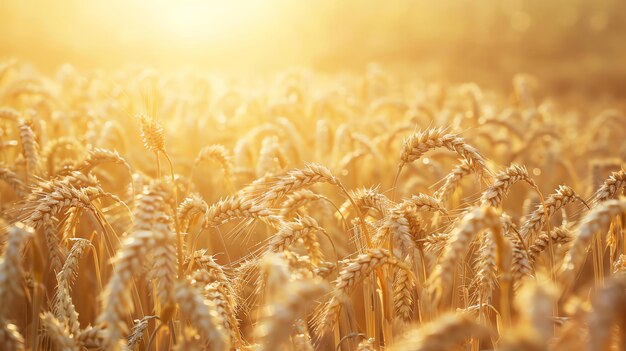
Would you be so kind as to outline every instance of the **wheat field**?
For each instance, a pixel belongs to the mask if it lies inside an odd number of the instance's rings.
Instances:
[[[564,100],[537,97],[538,78],[516,75],[508,92],[485,91],[475,84],[445,85],[417,81],[401,82],[373,65],[362,75],[331,82],[304,69],[285,72],[262,88],[218,85],[200,76],[126,70],[111,76],[83,75],[65,66],[55,76],[33,75],[19,62],[6,62],[0,71],[2,258],[0,265],[0,340],[3,350],[490,350],[622,350],[626,344],[626,263],[623,221],[626,210],[623,136],[625,117],[621,111],[588,105],[585,111],[568,109]]]
[[[295,1],[275,0],[185,0],[33,1],[0,1],[0,351],[234,351],[626,351],[626,65],[626,2],[615,0],[488,1],[342,0]]]

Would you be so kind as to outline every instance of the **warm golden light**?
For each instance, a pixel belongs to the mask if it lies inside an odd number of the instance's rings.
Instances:
[[[580,351],[626,350],[626,0],[0,0],[0,351],[141,351]]]
[[[611,66],[621,67],[625,54],[613,45],[623,39],[625,6],[622,1],[606,0],[577,5],[568,0],[556,0],[545,3],[509,0],[485,2],[477,6],[471,2],[459,0],[425,1],[401,0],[386,2],[370,0],[319,1],[255,0],[224,1],[216,0],[136,0],[86,1],[76,0],[46,1],[0,1],[0,55],[22,58],[53,68],[68,60],[80,65],[112,68],[127,64],[174,67],[191,66],[216,71],[274,72],[288,66],[304,66],[334,70],[361,70],[370,62],[381,62],[387,67],[413,67],[422,74],[471,80],[496,67],[507,77],[519,72],[554,74],[555,70],[539,63],[555,63],[555,67],[562,67],[582,55],[586,56],[585,72],[594,73]]]
[[[270,51],[266,47],[277,48],[272,38],[280,40],[282,30],[275,25],[291,6],[281,1],[271,1],[272,6],[268,6],[268,2],[256,0],[224,1],[181,0],[87,1],[67,0],[59,2],[20,2],[0,4],[3,37],[0,41],[4,43],[5,55],[19,53],[30,58],[36,58],[45,53],[47,62],[61,61],[63,57],[77,57],[101,65],[132,63],[163,65],[177,64],[226,65],[233,59],[238,64],[245,64],[244,60],[237,58],[255,51],[262,57]]]
[[[264,5],[264,1],[260,0],[221,1],[211,0],[206,1],[200,0],[184,0],[180,1],[162,0],[140,0],[133,2],[128,2],[127,6],[134,7],[129,10],[141,15],[140,22],[144,26],[154,26],[158,33],[180,40],[204,40],[208,42],[220,43],[229,40],[238,39],[251,30],[255,30],[266,21],[271,9]]]

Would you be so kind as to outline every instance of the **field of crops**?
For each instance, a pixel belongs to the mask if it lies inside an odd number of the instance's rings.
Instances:
[[[579,351],[626,351],[626,2],[622,0],[437,0],[340,0],[114,0],[0,1],[0,351]]]
[[[1,191],[3,252],[0,268],[0,340],[3,350],[44,349],[241,350],[529,350],[622,349],[626,339],[626,264],[624,232],[626,201],[623,197],[626,120],[622,112],[588,100],[583,110],[572,109],[565,101],[538,94],[539,79],[518,74],[507,92],[485,91],[475,84],[447,85],[417,81],[400,82],[373,64],[360,76],[333,78],[302,70],[288,71],[269,81],[236,85],[192,75],[129,69],[109,75],[83,75],[65,65],[53,77],[36,74],[19,62],[6,62],[0,71]]]

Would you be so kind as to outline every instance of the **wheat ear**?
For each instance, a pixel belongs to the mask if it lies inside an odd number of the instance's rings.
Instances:
[[[455,345],[470,337],[484,337],[489,335],[489,331],[475,322],[472,318],[465,314],[446,314],[427,324],[415,327],[405,332],[404,336],[389,347],[389,351],[424,351],[447,350],[453,349]]]
[[[534,188],[536,188],[536,184],[530,177],[526,168],[522,166],[512,165],[496,175],[493,184],[484,191],[481,198],[481,203],[487,203],[495,207],[500,206],[504,198],[512,186],[519,181],[524,181]]]
[[[303,281],[294,281],[289,283],[284,289],[282,294],[278,294],[271,297],[269,306],[267,307],[260,323],[255,329],[255,334],[258,339],[262,341],[261,351],[275,350],[286,343],[292,333],[292,327],[298,319],[305,319],[307,311],[315,300],[323,295],[328,289],[326,283],[320,280],[307,280]]]
[[[0,319],[0,346],[3,350],[22,351],[26,350],[25,348],[24,337],[20,333],[16,325],[10,323],[6,323],[4,320]]]
[[[410,277],[413,279],[410,269],[407,265],[390,254],[386,249],[369,249],[355,258],[350,260],[346,261],[345,265],[340,271],[338,277],[334,283],[332,298],[318,309],[317,313],[315,328],[316,334],[321,335],[323,330],[336,324],[341,310],[341,305],[344,298],[350,295],[357,283],[361,282],[376,270],[383,266],[395,266],[396,268],[406,270]]]
[[[52,313],[46,312],[41,315],[41,321],[47,335],[59,349],[63,350],[72,351],[78,351],[79,349],[78,345],[74,341],[68,329],[64,324],[54,317]]]
[[[22,146],[22,153],[26,162],[27,169],[26,172],[26,182],[29,184],[32,177],[38,175],[40,166],[40,162],[39,147],[36,136],[32,128],[31,123],[25,120],[21,120],[19,124],[19,134]]]
[[[7,168],[0,167],[0,179],[7,183],[15,193],[19,197],[23,197],[26,193],[26,186],[16,173]]]
[[[212,350],[221,351],[227,351],[230,347],[229,339],[223,328],[221,318],[217,312],[217,307],[213,301],[204,299],[200,291],[194,288],[188,280],[182,280],[176,284],[175,291],[175,295],[180,311],[182,319],[187,321],[197,328],[198,332],[204,340],[210,346]]]
[[[570,248],[566,255],[562,265],[560,273],[562,280],[566,285],[571,283],[587,256],[587,250],[591,244],[594,237],[597,233],[604,237],[614,216],[623,215],[626,211],[626,200],[607,200],[602,203],[593,209],[585,216],[577,230],[574,233],[574,238]]]
[[[447,295],[454,282],[454,275],[459,257],[463,257],[469,248],[477,234],[481,231],[490,228],[499,228],[501,224],[499,218],[494,211],[484,207],[478,207],[465,215],[456,226],[447,242],[447,245],[436,267],[429,277],[429,283],[431,294],[433,294],[435,301],[439,301]]]
[[[79,258],[86,252],[89,247],[93,247],[90,241],[86,239],[74,239],[74,243],[64,263],[62,268],[57,275],[57,288],[52,299],[52,303],[54,315],[60,322],[67,326],[71,335],[75,336],[79,334],[80,326],[77,313],[70,294],[72,284],[77,274]]]
[[[143,337],[145,331],[148,327],[149,321],[152,319],[159,318],[156,316],[152,316],[148,315],[150,316],[145,316],[140,319],[135,320],[135,322],[131,330],[131,334],[128,337],[127,345],[129,350],[133,350],[141,341]]]
[[[529,216],[528,220],[523,225],[520,230],[521,237],[528,243],[532,243],[535,239],[535,237],[540,231],[544,225],[554,213],[569,203],[581,199],[571,187],[561,185],[556,191],[555,193],[550,195],[545,199],[544,204],[539,205]]]
[[[596,192],[594,196],[594,201],[602,202],[614,198],[618,195],[620,190],[626,185],[626,171],[623,169],[617,172],[613,172],[603,183],[600,187]]]
[[[472,173],[472,168],[467,161],[463,160],[459,165],[455,166],[451,172],[444,178],[444,183],[434,194],[434,196],[443,202],[446,202],[459,186],[463,178],[468,175]]]
[[[471,169],[482,178],[487,179],[491,179],[491,172],[486,164],[486,159],[477,149],[466,143],[464,139],[457,136],[456,134],[448,133],[442,128],[432,128],[424,131],[420,131],[405,139],[401,150],[399,167],[396,176],[396,180],[405,164],[418,160],[427,152],[434,149],[443,147],[458,154],[461,158],[465,160]]]
[[[234,198],[228,198],[221,200],[216,203],[212,204],[206,212],[203,221],[203,225],[205,228],[218,226],[232,220],[239,219],[263,219],[276,226],[280,221],[279,217],[266,207],[265,206],[255,205],[253,201],[245,198],[236,197]]]

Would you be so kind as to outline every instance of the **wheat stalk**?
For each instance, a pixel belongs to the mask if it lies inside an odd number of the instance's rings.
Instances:
[[[175,297],[179,307],[182,317],[196,327],[199,334],[204,340],[213,350],[224,351],[230,348],[229,338],[223,328],[221,318],[217,312],[217,307],[213,301],[204,299],[199,291],[192,287],[191,283],[186,280],[179,281],[175,288]]]
[[[233,180],[233,167],[232,156],[230,153],[223,145],[216,144],[203,147],[197,155],[193,167],[194,171],[198,165],[209,160],[213,160],[219,164],[221,168],[225,181],[228,186],[232,186]]]
[[[554,194],[549,195],[545,200],[544,204],[539,205],[529,216],[529,217],[520,229],[521,237],[528,243],[532,243],[541,229],[553,214],[564,206],[580,198],[571,187],[561,185]]]
[[[479,337],[489,335],[489,331],[479,325],[470,316],[463,314],[446,314],[432,322],[417,328],[413,328],[406,332],[402,338],[388,348],[392,351],[406,351],[410,350],[421,351],[425,351],[446,350],[451,349],[457,344],[469,337]]]
[[[265,206],[257,205],[251,200],[239,197],[227,198],[219,201],[211,205],[206,212],[203,219],[203,228],[218,226],[232,220],[239,219],[263,219],[274,225],[280,221],[279,217],[266,207]]]
[[[142,270],[144,258],[149,254],[154,253],[155,268],[161,271],[153,270],[157,283],[157,293],[165,308],[173,299],[173,281],[176,275],[175,262],[176,257],[173,247],[173,234],[170,228],[170,219],[163,211],[166,207],[163,196],[160,192],[159,183],[156,184],[140,198],[135,214],[135,231],[123,241],[113,262],[116,268],[107,285],[102,297],[103,305],[102,311],[98,317],[98,321],[106,326],[104,333],[105,349],[110,350],[118,346],[123,334],[128,330],[124,321],[127,311],[133,311],[134,305],[129,292],[130,285],[136,273]]]
[[[313,231],[324,231],[312,217],[305,216],[297,218],[294,222],[283,222],[278,231],[270,240],[268,247],[269,251],[274,252],[282,252],[288,248],[299,239],[303,239],[309,251],[309,253],[314,261],[321,261],[322,257],[317,240],[310,238],[309,234]]]
[[[148,327],[149,321],[153,319],[158,318],[157,316],[145,316],[140,319],[135,320],[135,324],[132,328],[131,333],[128,337],[127,345],[129,350],[133,350],[141,341],[143,337],[144,333]]]
[[[312,305],[311,302],[320,297],[327,291],[327,287],[324,282],[315,280],[299,281],[290,282],[286,288],[283,294],[279,294],[271,298],[271,302],[265,312],[261,322],[255,329],[255,334],[258,339],[262,341],[261,346],[261,350],[275,350],[287,342],[289,337],[292,333],[291,329],[298,319],[306,318],[307,309]],[[309,303],[302,303],[305,301]]]
[[[24,274],[22,266],[22,248],[33,235],[32,230],[19,224],[17,224],[8,230],[8,242],[4,248],[4,252],[0,261],[0,301],[5,302],[0,305],[0,320],[8,317],[8,312],[10,311],[11,303],[17,300],[24,293],[20,287]]]
[[[463,139],[452,133],[447,133],[445,129],[441,128],[429,129],[417,132],[408,138],[404,140],[400,156],[401,161],[398,167],[398,175],[405,164],[413,162],[421,158],[427,152],[434,149],[443,147],[456,153],[465,160],[473,172],[486,179],[491,178],[491,172],[486,164],[486,159],[473,147],[467,144]]]
[[[200,215],[204,215],[208,211],[209,207],[207,203],[197,195],[193,195],[184,199],[179,205],[177,210],[177,214],[182,228],[187,228],[195,216]]]
[[[16,173],[7,168],[0,167],[0,178],[10,186],[18,197],[23,197],[26,193],[26,186]]]
[[[603,183],[600,187],[596,192],[594,196],[594,200],[601,202],[614,198],[618,195],[620,190],[625,186],[626,182],[626,171],[622,170],[612,173]]]
[[[25,350],[24,341],[24,337],[20,334],[16,325],[15,324],[7,323],[0,319],[0,345],[4,350],[23,351]]]
[[[62,350],[75,351],[79,350],[78,346],[73,340],[70,332],[64,324],[55,318],[53,314],[47,312],[42,314],[41,318],[42,324],[44,328],[46,333],[58,348]]]
[[[454,274],[457,264],[457,259],[464,256],[478,233],[483,230],[488,229],[499,228],[501,224],[498,216],[493,211],[483,207],[479,207],[474,209],[463,217],[456,226],[449,239],[442,255],[437,265],[429,277],[429,284],[430,290],[436,301],[439,301],[447,295],[454,283]]]
[[[622,341],[625,335],[623,329],[626,325],[626,321],[619,311],[623,311],[626,306],[626,283],[623,276],[619,276],[608,282],[606,286],[599,291],[593,302],[593,312],[588,316],[589,330],[588,350],[608,350],[611,348],[612,328],[615,324],[619,326],[620,332],[619,336]]]
[[[571,246],[564,259],[560,272],[561,277],[566,284],[571,283],[587,255],[586,252],[592,242],[594,235],[598,233],[602,236],[607,232],[613,217],[623,214],[626,210],[626,201],[622,200],[606,200],[588,213],[582,221],[579,228],[575,231],[573,240]]]
[[[147,116],[143,115],[139,117],[141,125],[141,136],[143,140],[144,146],[150,151],[156,153],[161,152],[165,153],[165,133],[163,128],[159,122]]]
[[[380,215],[384,215],[392,205],[392,202],[383,194],[379,193],[377,189],[373,188],[363,188],[352,193],[353,200],[362,213],[366,213],[366,210],[371,209],[377,210]],[[346,218],[349,214],[349,210],[351,204],[349,200],[346,200],[340,207],[339,214]]]
[[[203,294],[204,298],[213,302],[216,308],[217,313],[220,317],[224,329],[228,331],[231,345],[235,348],[240,348],[243,343],[236,314],[237,306],[231,287],[226,282],[216,281],[206,269],[196,270],[192,275],[192,285],[196,288]]]
[[[284,218],[292,218],[295,212],[309,203],[327,198],[322,195],[318,194],[306,189],[302,189],[291,194],[287,196],[286,200],[281,204],[280,216]]]
[[[122,157],[121,157],[117,151],[100,148],[94,148],[90,150],[86,159],[81,162],[75,169],[81,172],[87,174],[93,170],[97,166],[108,163],[119,164],[123,166],[128,171],[129,175],[132,175],[132,168],[128,162]]]
[[[397,269],[394,273],[393,289],[394,305],[396,315],[400,317],[403,321],[407,322],[411,320],[413,301],[413,289],[414,283],[406,270],[402,269]]]
[[[26,162],[26,182],[30,183],[31,178],[39,173],[40,168],[39,151],[39,147],[36,136],[32,128],[31,123],[25,120],[20,120],[19,125],[19,132],[22,148],[22,153]]]
[[[493,184],[488,189],[483,192],[481,199],[481,203],[488,203],[492,206],[497,207],[502,203],[504,197],[515,183],[519,181],[523,181],[527,183],[533,188],[537,187],[536,183],[531,179],[525,167],[516,165],[512,165],[496,175]]]
[[[562,227],[557,227],[552,230],[550,236],[546,233],[542,232],[528,249],[528,258],[533,264],[541,253],[545,251],[548,246],[549,241],[551,241],[555,244],[565,244],[570,242],[573,238],[572,233],[566,227],[560,226]]]
[[[455,167],[444,179],[444,183],[434,194],[434,196],[443,202],[446,202],[454,192],[459,186],[463,178],[473,172],[471,165],[467,161],[463,160],[460,164]]]
[[[344,266],[340,271],[337,278],[334,283],[332,298],[318,309],[316,321],[316,334],[322,334],[322,331],[326,328],[334,326],[338,319],[341,308],[341,304],[343,299],[351,294],[356,284],[362,281],[379,268],[383,266],[394,266],[399,269],[404,270],[411,276],[410,269],[406,264],[393,256],[385,249],[369,249],[352,260],[346,261]]]
[[[334,177],[328,169],[318,164],[307,164],[304,169],[298,169],[290,171],[284,176],[280,177],[270,185],[266,192],[262,195],[260,199],[262,203],[270,203],[281,199],[285,196],[296,191],[313,185],[317,183],[323,182],[342,187],[338,179]]]
[[[72,247],[61,269],[57,275],[57,288],[52,299],[52,303],[54,315],[59,322],[67,326],[70,334],[74,336],[79,335],[80,325],[77,313],[70,294],[72,284],[77,274],[79,258],[85,253],[88,248],[93,247],[91,243],[85,239],[75,239]]]

